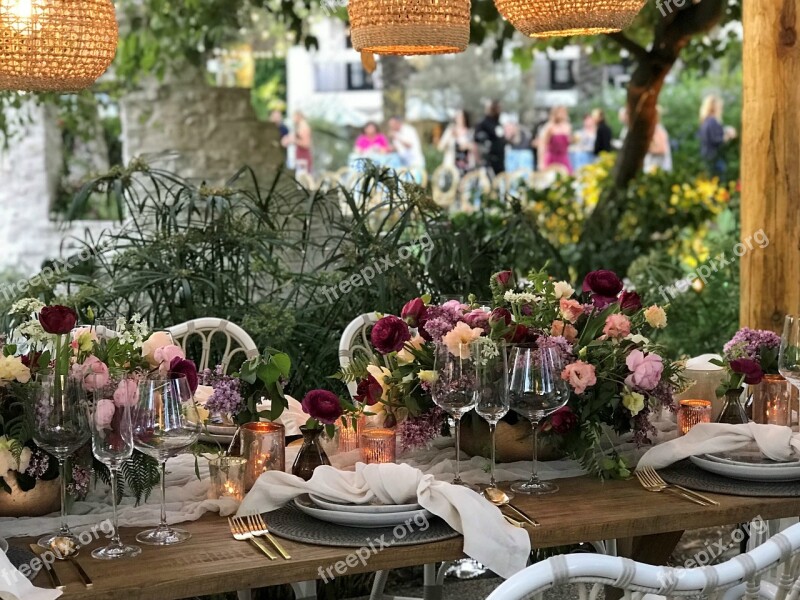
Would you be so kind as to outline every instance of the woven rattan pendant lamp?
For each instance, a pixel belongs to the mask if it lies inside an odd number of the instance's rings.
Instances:
[[[75,91],[89,87],[104,73],[114,58],[118,40],[118,29],[112,0],[0,0],[0,89],[28,91]]]
[[[464,52],[469,42],[470,0],[350,0],[348,6],[353,48],[361,52],[366,64],[370,54],[395,55],[422,55]]]
[[[518,30],[531,37],[560,37],[583,35],[591,35],[619,31],[629,26],[635,17],[646,4],[646,0],[494,0],[499,12]]]

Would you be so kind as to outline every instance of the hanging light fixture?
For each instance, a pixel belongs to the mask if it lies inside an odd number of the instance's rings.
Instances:
[[[464,52],[469,42],[470,0],[350,0],[348,7],[353,48],[361,52],[365,65],[370,65],[371,54],[396,55],[424,55]]]
[[[562,37],[582,35],[590,35],[620,31],[630,25],[635,17],[646,4],[646,0],[494,0],[499,12],[518,30],[531,37]]]
[[[118,40],[118,29],[112,0],[0,0],[0,89],[27,91],[75,91],[89,87],[104,73],[114,58]]]

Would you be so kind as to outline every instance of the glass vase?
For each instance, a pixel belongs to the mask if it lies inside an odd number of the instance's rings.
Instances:
[[[311,429],[301,425],[300,429],[303,436],[303,444],[293,464],[292,473],[307,482],[312,476],[314,471],[318,466],[331,464],[327,454],[323,448],[320,441],[320,436],[324,430],[320,428]]]
[[[739,388],[740,389],[728,390],[725,395],[725,401],[719,416],[716,421],[717,423],[734,424],[744,424],[749,422],[740,399],[743,390]]]
[[[771,424],[785,426],[792,426],[792,399],[796,395],[796,391],[783,376],[775,374],[766,374],[759,385],[749,386],[752,397],[753,415],[753,421],[762,424]]]

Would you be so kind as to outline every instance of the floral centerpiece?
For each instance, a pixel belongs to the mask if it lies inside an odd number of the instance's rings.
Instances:
[[[766,374],[778,375],[778,357],[781,341],[780,336],[771,331],[741,328],[724,347],[723,357],[721,361],[714,360],[711,362],[725,369],[726,376],[718,390],[718,395],[722,396],[730,391],[742,389],[744,384],[753,385],[760,384]]]
[[[643,307],[637,293],[623,290],[623,282],[611,271],[596,271],[587,276],[578,294],[568,282],[552,280],[544,270],[529,273],[524,284],[518,286],[512,273],[507,271],[492,276],[492,307],[454,301],[435,306],[425,297],[409,301],[398,316],[385,316],[372,328],[371,341],[376,353],[374,358],[359,358],[337,375],[341,380],[358,382],[359,394],[378,399],[387,425],[398,424],[404,448],[424,444],[439,434],[445,416],[431,402],[430,387],[435,375],[433,368],[433,341],[455,347],[483,336],[512,343],[531,343],[557,349],[564,365],[562,376],[573,390],[568,404],[553,415],[543,429],[588,470],[603,476],[627,477],[630,470],[621,456],[603,451],[601,441],[607,430],[630,435],[638,445],[648,444],[656,430],[649,419],[658,406],[673,408],[673,393],[682,383],[679,365],[667,360],[647,336],[668,324],[665,312],[660,306]]]

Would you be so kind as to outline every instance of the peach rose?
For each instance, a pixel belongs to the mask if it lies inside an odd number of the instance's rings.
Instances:
[[[484,333],[482,328],[472,328],[464,322],[459,322],[452,330],[443,336],[442,340],[452,355],[460,357],[462,359],[470,359],[470,348],[469,344],[479,338]]]
[[[151,334],[144,342],[142,346],[142,355],[148,362],[151,366],[155,367],[159,365],[159,363],[155,358],[155,351],[162,347],[174,344],[171,334],[166,331],[158,331]]]
[[[631,324],[629,319],[627,316],[620,314],[612,314],[607,317],[603,332],[608,337],[616,339],[622,339],[628,336],[631,331]]]
[[[551,327],[551,335],[564,337],[568,342],[572,343],[577,339],[578,333],[577,329],[570,324],[560,320],[553,320]]]
[[[567,366],[562,373],[562,379],[568,382],[573,389],[578,394],[582,394],[586,388],[590,387],[596,384],[596,380],[595,367],[580,360]]]
[[[575,323],[584,312],[583,306],[577,301],[573,299],[561,298],[559,304],[560,312],[563,318],[571,323]]]

